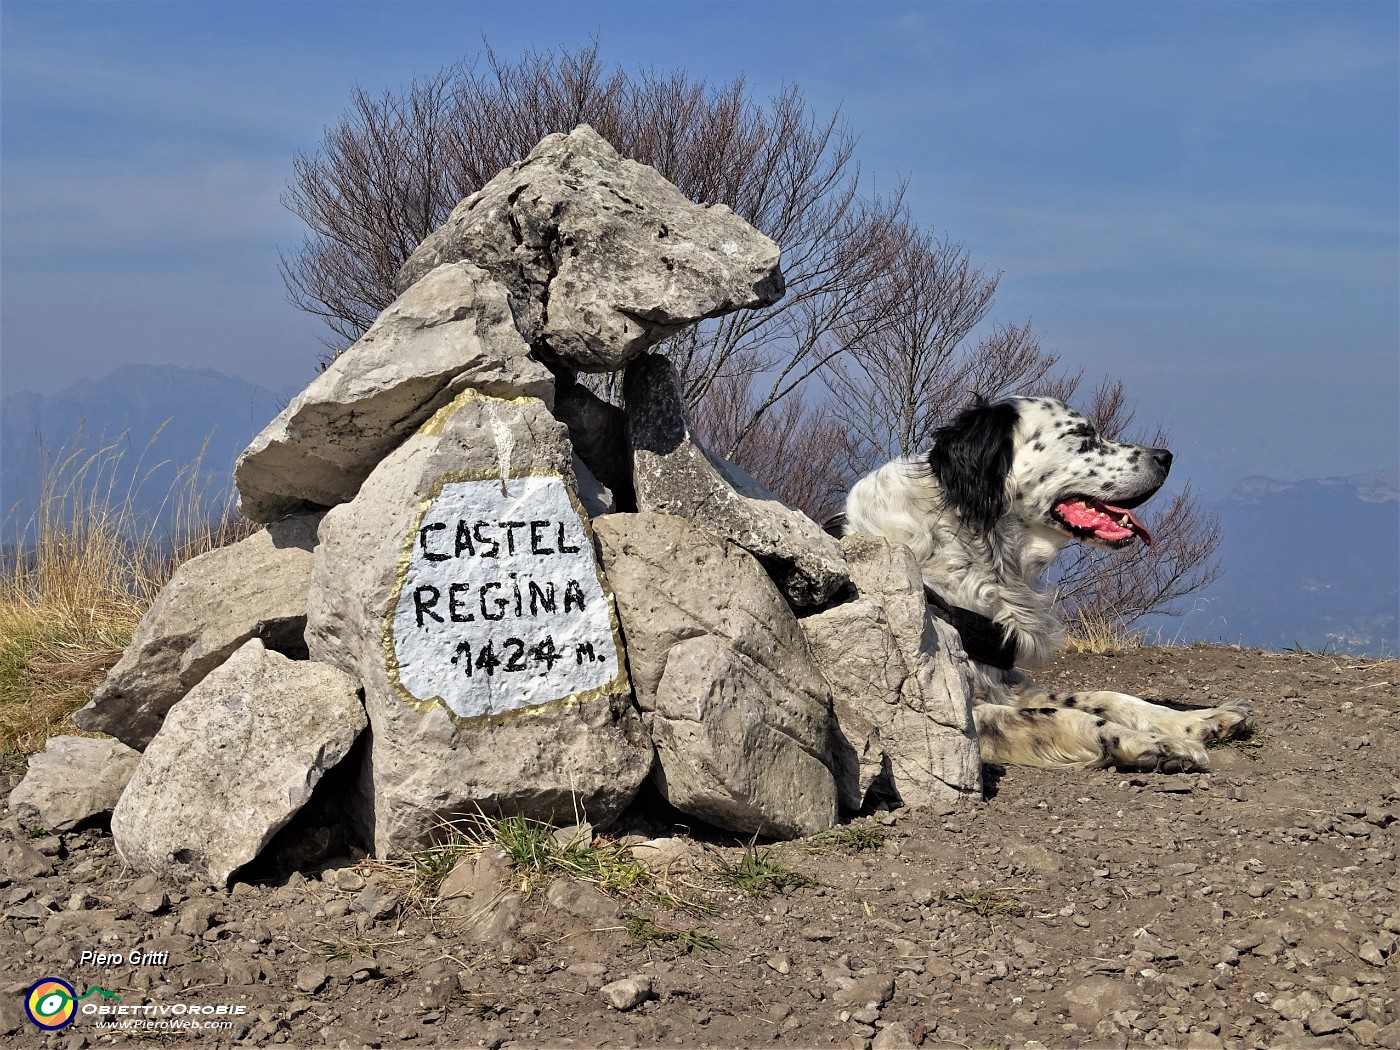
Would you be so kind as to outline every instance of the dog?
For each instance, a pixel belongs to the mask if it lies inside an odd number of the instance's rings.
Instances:
[[[1056,399],[1017,396],[991,403],[981,397],[936,433],[932,450],[892,461],[856,482],[847,497],[844,513],[826,523],[833,536],[858,531],[909,547],[918,562],[932,611],[957,629],[974,669],[974,719],[983,763],[1062,769],[1116,768],[1135,771],[1186,772],[1209,768],[1206,744],[1246,732],[1253,712],[1249,705],[1233,700],[1212,709],[1180,711],[1113,691],[1058,693],[1041,690],[1023,671],[1044,664],[1064,639],[1050,596],[1036,584],[1061,548],[1074,540],[1112,549],[1153,542],[1151,533],[1134,512],[1164,485],[1173,459],[1170,450],[1119,443],[1103,437],[1085,417]]]

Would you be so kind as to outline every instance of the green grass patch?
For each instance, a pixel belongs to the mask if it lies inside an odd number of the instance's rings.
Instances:
[[[624,916],[625,927],[635,950],[644,950],[651,947],[662,946],[679,950],[687,954],[696,955],[712,950],[727,951],[728,945],[718,938],[700,932],[698,928],[681,929],[664,926],[645,916],[630,913]]]
[[[852,855],[880,850],[888,837],[883,831],[875,827],[863,824],[834,828],[819,834],[807,841],[813,848],[832,849],[845,854]]]
[[[721,881],[738,889],[752,897],[765,897],[791,889],[814,885],[813,880],[789,867],[770,850],[761,849],[751,842],[745,849],[738,863],[731,864],[723,860],[719,861],[718,876]]]
[[[1019,898],[1019,891],[1006,887],[990,887],[968,891],[958,891],[947,895],[945,899],[954,906],[984,917],[1024,914],[1025,907]]]
[[[402,864],[386,866],[395,874],[406,875],[410,884],[404,895],[406,903],[429,910],[444,880],[457,864],[488,849],[499,849],[508,856],[516,882],[514,888],[527,898],[556,878],[564,877],[589,882],[610,894],[628,897],[646,897],[669,907],[688,908],[688,903],[672,895],[664,882],[636,860],[627,846],[605,836],[572,843],[558,841],[553,825],[521,817],[491,817],[480,815],[441,826],[432,844]]]

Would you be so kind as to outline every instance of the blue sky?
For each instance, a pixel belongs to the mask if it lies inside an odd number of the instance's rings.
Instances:
[[[872,189],[908,180],[908,202],[920,224],[966,245],[978,266],[1003,273],[996,318],[1032,322],[1047,347],[1090,376],[1122,376],[1143,420],[1169,426],[1181,476],[1209,488],[1258,472],[1288,479],[1394,467],[1400,457],[1400,314],[1397,5],[1393,3],[572,3],[2,3],[1,7],[0,386],[47,393],[129,362],[209,366],[275,388],[305,384],[320,350],[321,325],[286,303],[276,258],[301,241],[300,222],[278,203],[295,151],[314,149],[357,83],[375,94],[480,52],[484,39],[502,56],[599,40],[603,57],[630,70],[678,68],[718,83],[742,75],[760,98],[794,81],[821,114],[839,108],[861,139],[859,159]]]

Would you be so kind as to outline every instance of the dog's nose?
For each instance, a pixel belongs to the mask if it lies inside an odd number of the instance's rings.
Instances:
[[[1173,460],[1173,455],[1171,451],[1165,448],[1152,448],[1150,452],[1154,461],[1159,465],[1164,475],[1169,471]]]

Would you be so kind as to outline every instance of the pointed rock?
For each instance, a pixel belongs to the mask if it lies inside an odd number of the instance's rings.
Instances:
[[[312,556],[320,515],[300,515],[273,524],[234,544],[205,553],[182,564],[143,617],[120,661],[96,690],[92,701],[73,716],[81,729],[110,734],[136,750],[144,749],[173,705],[249,639],[260,638],[267,647],[294,657],[305,656],[306,599],[311,580]]]
[[[706,451],[691,435],[680,380],[672,363],[658,355],[645,355],[628,366],[624,383],[624,396],[634,456],[633,476],[638,510],[676,515],[688,519],[712,535],[739,545],[759,559],[792,605],[806,608],[826,602],[848,579],[839,543],[803,513],[787,506],[742,471]]]
[[[612,514],[593,523],[625,630],[638,702],[647,716],[658,758],[657,785],[672,806],[729,830],[786,838],[814,834],[832,826],[836,812],[835,782],[826,766],[831,693],[813,664],[796,619],[756,560],[739,547],[718,540],[686,521],[666,514]]]
[[[173,708],[148,748],[112,815],[113,842],[124,861],[138,871],[177,877],[202,876],[215,885],[224,885],[237,869],[253,860],[307,801],[323,774],[344,758],[367,722],[354,679],[336,670],[310,661],[293,661],[252,640],[244,645]]]
[[[465,259],[477,264],[508,287],[523,331],[532,345],[547,349],[570,366],[588,372],[609,371],[690,323],[743,308],[771,304],[784,294],[778,246],[723,205],[697,205],[650,167],[623,158],[588,125],[580,125],[570,133],[546,136],[527,156],[457,205],[445,224],[425,238],[400,271],[396,287],[402,292],[441,264]]]
[[[351,499],[374,466],[441,407],[470,386],[501,397],[530,396],[551,400],[554,382],[548,370],[533,358],[516,328],[504,287],[470,264],[460,262],[436,268],[384,310],[372,327],[306,388],[253,441],[234,467],[241,513],[261,523],[312,507],[330,507]]]
[[[841,782],[843,805],[858,810],[885,763],[892,790],[906,806],[981,799],[981,766],[972,714],[970,670],[954,630],[929,613],[917,564],[909,551],[873,537],[852,534],[841,542],[857,598],[803,618],[800,624],[819,669],[831,687],[837,728],[833,766]]]

